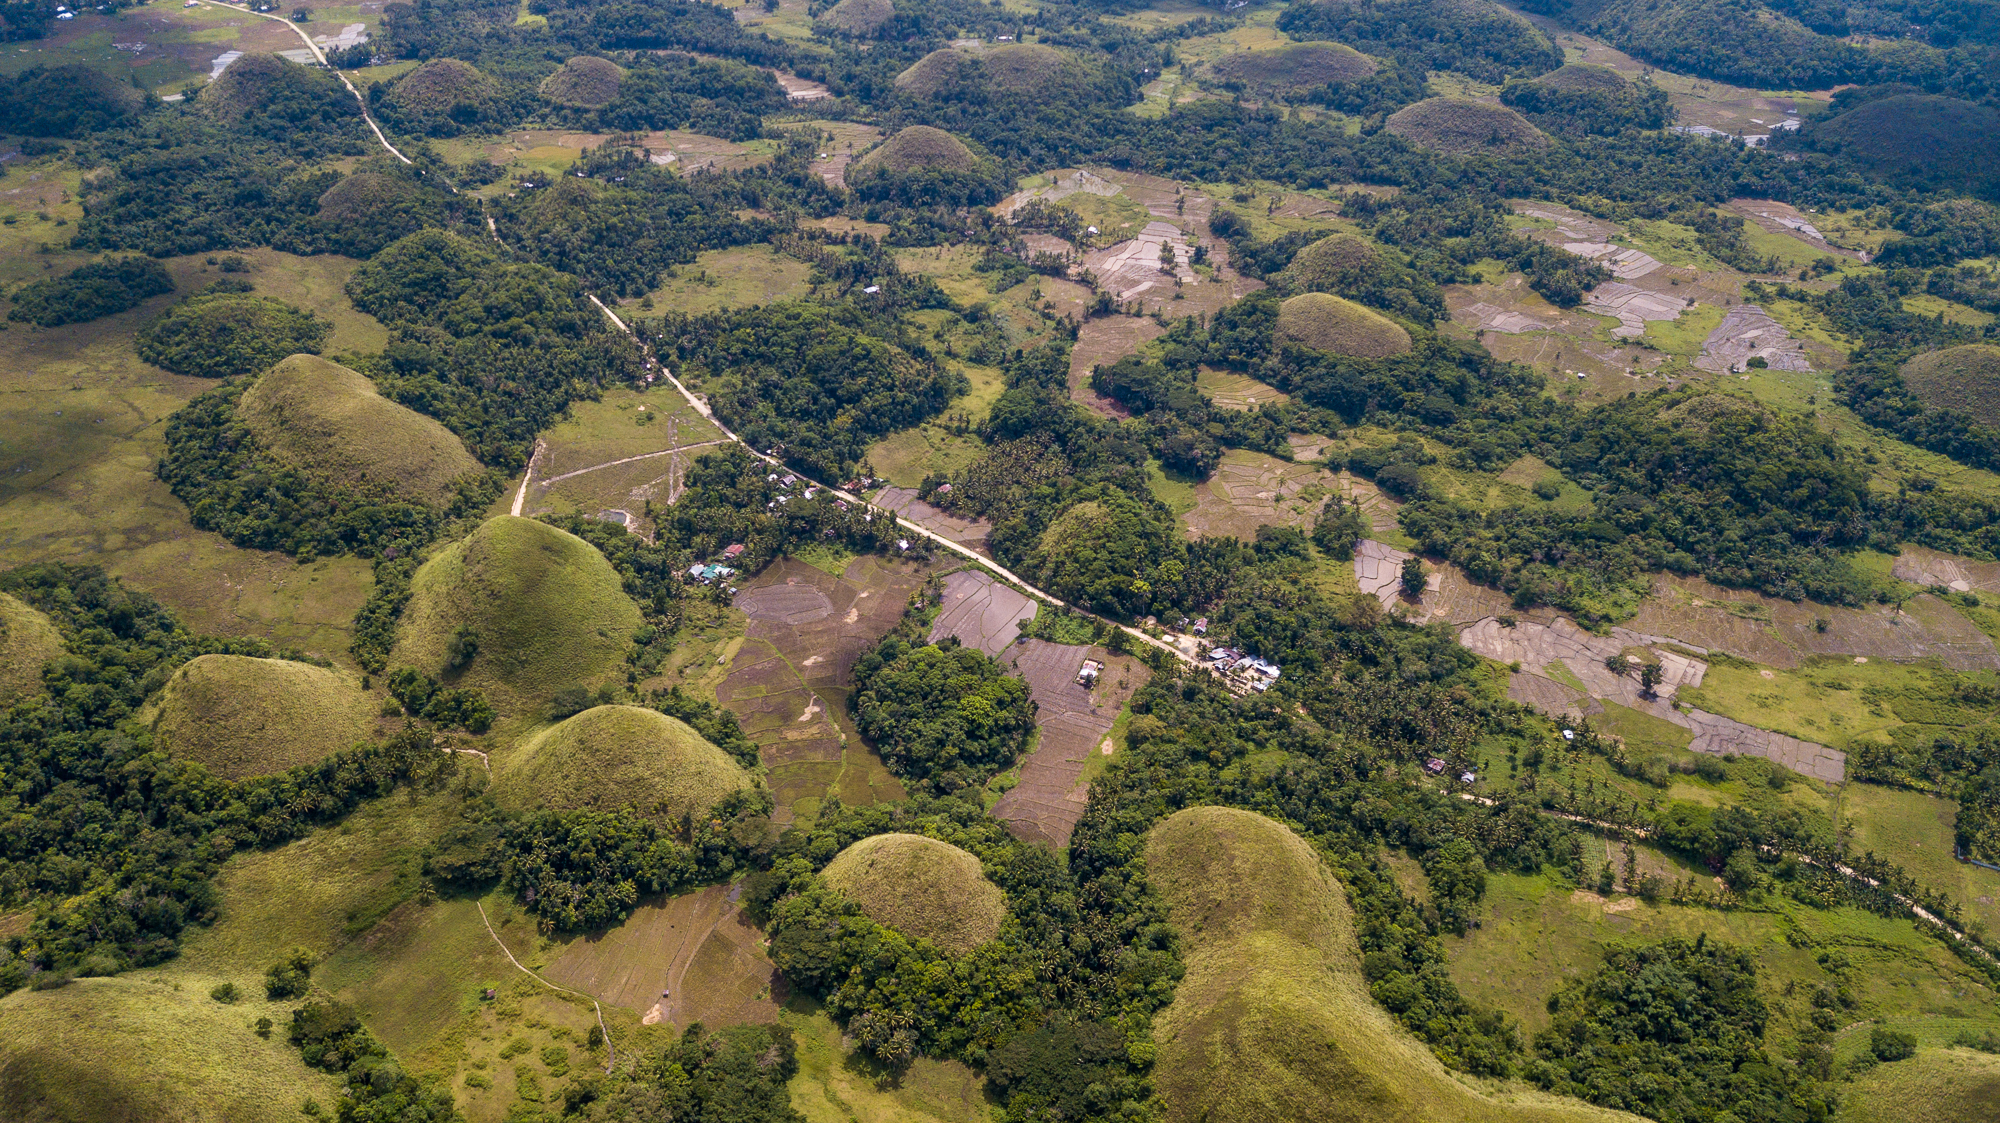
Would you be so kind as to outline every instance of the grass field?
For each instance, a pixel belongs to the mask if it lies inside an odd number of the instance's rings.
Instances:
[[[1768,729],[1844,749],[1856,740],[1881,739],[1879,735],[1903,723],[1873,690],[1936,689],[1949,694],[1950,683],[1936,678],[1943,673],[1880,659],[1858,664],[1848,657],[1814,657],[1796,669],[1782,670],[1737,663],[1712,665],[1699,688],[1681,690],[1679,697],[1693,705]]]
[[[1160,891],[1182,940],[1186,973],[1171,1005],[1154,1020],[1159,1057],[1154,1076],[1169,1121],[1324,1120],[1329,1104],[1339,1104],[1345,1120],[1610,1120],[1630,1117],[1515,1088],[1501,1100],[1464,1085],[1374,1002],[1361,976],[1351,911],[1338,884],[1309,845],[1279,823],[1249,812],[1210,807],[1182,811],[1153,827],[1145,842],[1150,883]]]
[[[1323,293],[1309,293],[1288,299],[1281,305],[1276,330],[1288,338],[1310,347],[1332,353],[1382,359],[1410,351],[1410,337],[1403,328],[1372,310],[1339,297]]]
[[[791,1081],[792,1106],[810,1123],[990,1123],[995,1107],[984,1093],[984,1082],[974,1070],[959,1062],[919,1057],[894,1080],[877,1081],[883,1075],[866,1055],[850,1050],[840,1027],[813,1000],[800,996],[786,1002],[779,1020],[793,1031],[800,1072]]]
[[[63,642],[60,634],[46,616],[9,594],[0,593],[0,706],[17,698],[43,692],[41,674],[44,664],[63,651]]]
[[[1837,1118],[1838,1123],[1989,1123],[2000,1116],[2000,1057],[1963,1048],[1924,1047],[1913,1059],[1875,1067],[1850,1086]],[[1921,1035],[1920,1045],[1938,1045]]]
[[[500,757],[492,792],[501,805],[517,808],[598,809],[636,808],[637,812],[665,823],[677,823],[685,816],[701,816],[725,796],[750,784],[749,778],[735,761],[679,720],[634,706],[597,706],[562,721]]]
[[[1548,138],[1512,109],[1457,97],[1435,97],[1406,107],[1389,116],[1386,128],[1416,146],[1456,155],[1475,152],[1547,147]]]
[[[796,259],[777,253],[770,245],[759,245],[701,252],[694,263],[673,268],[644,299],[663,310],[694,313],[740,308],[806,296],[809,292],[810,267]],[[642,301],[629,299],[621,304],[630,307]]]
[[[236,780],[279,773],[317,761],[369,737],[381,704],[344,673],[293,661],[213,654],[198,657],[177,670],[162,692],[153,729],[173,755],[201,763],[220,776]]]
[[[1006,901],[999,888],[984,878],[978,857],[948,843],[912,834],[885,834],[862,839],[843,850],[822,872],[829,884],[856,901],[872,919],[912,937],[926,939],[949,953],[963,955],[996,936],[1006,915]]]
[[[272,453],[315,477],[358,487],[388,488],[399,498],[440,508],[450,501],[454,484],[483,470],[458,437],[437,421],[381,396],[366,376],[318,356],[301,354],[288,357],[260,376],[239,401],[236,414]]]
[[[1851,848],[1855,853],[1871,851],[1902,866],[1921,884],[1944,892],[1963,906],[1965,923],[1989,937],[2000,933],[2000,873],[1955,860],[1954,822],[1957,808],[1954,802],[1925,794],[1851,782],[1837,796],[1836,809],[1840,821],[1851,826]]]
[[[251,1026],[261,1016],[281,1023],[289,1019],[288,1003],[265,1002],[259,987],[232,1005],[210,999],[210,981],[128,977],[83,979],[52,991],[19,990],[0,1002],[0,1116],[23,1123],[283,1123],[299,1119],[300,1105],[308,1098],[337,1103],[338,1081],[307,1067],[281,1033],[261,1039]]]
[[[595,686],[618,667],[641,617],[605,556],[579,538],[533,520],[503,516],[491,519],[463,540],[444,546],[418,570],[400,625],[393,660],[446,676],[450,682],[485,689],[499,709],[522,715],[566,686]],[[478,651],[461,672],[447,668],[447,647],[462,630],[476,634]]]

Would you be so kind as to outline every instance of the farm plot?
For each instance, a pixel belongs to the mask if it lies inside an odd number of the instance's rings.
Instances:
[[[1913,545],[1904,545],[1892,569],[1892,576],[1919,586],[1946,588],[1954,592],[2000,592],[2000,563],[1976,561]]]
[[[1020,635],[1021,626],[1034,619],[1039,609],[1038,602],[995,579],[983,569],[965,569],[945,577],[942,606],[927,639],[933,644],[948,636],[954,637],[964,646],[976,648],[997,659],[1013,645]]]
[[[1731,308],[1703,343],[1701,356],[1694,363],[1697,368],[1718,373],[1740,372],[1748,369],[1753,360],[1763,359],[1770,369],[1795,372],[1811,372],[1813,368],[1802,347],[1787,330],[1758,306],[1745,304]]]
[[[1629,625],[1636,631],[1671,637],[1689,646],[1719,650],[1776,668],[1795,668],[1809,655],[1861,656],[1907,663],[1935,657],[1952,671],[2000,670],[1993,641],[1944,601],[1928,595],[1915,597],[1899,610],[1892,606],[1853,608],[1788,602],[1744,590],[1726,589],[1699,579],[1659,577]]]
[[[1137,659],[1089,646],[1056,644],[1035,638],[1012,646],[1008,661],[1028,684],[1039,733],[1034,750],[1021,764],[1019,783],[1002,794],[990,811],[1019,838],[1042,841],[1057,849],[1065,847],[1086,806],[1088,791],[1083,776],[1091,756],[1111,754],[1110,732],[1122,707],[1146,682],[1151,672]],[[1078,673],[1087,658],[1104,664],[1095,688],[1078,683]]]
[[[712,886],[639,906],[626,921],[614,928],[569,940],[541,972],[551,981],[640,1013],[644,1024],[667,1023],[681,1028],[698,1021],[708,1026],[777,1021],[782,983],[762,947],[763,935],[742,916],[740,884]]]
[[[991,524],[981,519],[969,519],[953,515],[919,498],[914,488],[886,487],[877,493],[873,500],[875,504],[954,542],[982,553],[986,552],[986,540],[992,529]]]
[[[569,416],[542,436],[523,478],[508,494],[520,502],[516,514],[578,513],[617,521],[643,536],[653,530],[644,513],[649,503],[664,506],[677,501],[685,474],[698,458],[721,444],[721,431],[676,395],[616,389],[607,391],[599,401],[576,403]]]
[[[1522,668],[1510,675],[1509,698],[1556,716],[1601,714],[1607,701],[1692,731],[1691,750],[1714,755],[1729,753],[1767,758],[1803,775],[1833,783],[1845,779],[1845,754],[1825,746],[1766,730],[1698,709],[1676,707],[1671,700],[1682,687],[1699,687],[1708,671],[1707,663],[1674,650],[1656,647],[1669,641],[1616,626],[1603,637],[1585,631],[1564,617],[1546,623],[1520,619],[1511,628],[1489,617],[1460,632],[1460,643],[1481,656]],[[1648,659],[1661,665],[1663,678],[1653,692],[1643,690],[1635,672]],[[1622,661],[1632,673],[1613,673],[1606,661]]]
[[[1198,369],[1197,387],[1211,399],[1218,408],[1242,411],[1255,410],[1267,404],[1282,404],[1290,401],[1290,395],[1267,384],[1247,376],[1203,366]]]
[[[1340,488],[1337,475],[1318,465],[1294,463],[1246,450],[1229,450],[1210,478],[1194,487],[1197,505],[1182,518],[1191,537],[1233,536],[1247,541],[1254,539],[1259,525],[1292,526],[1309,530],[1326,498]]]
[[[903,798],[901,787],[849,726],[845,708],[852,667],[864,651],[892,628],[924,578],[919,567],[869,556],[855,559],[838,578],[801,561],[785,558],[765,570],[738,594],[735,606],[749,617],[745,641],[731,660],[729,673],[718,689],[718,700],[738,716],[747,734],[759,744],[778,806],[773,819],[782,824],[814,815],[825,796],[836,793],[849,805]]]
[[[882,137],[882,131],[875,126],[849,122],[818,122],[818,127],[822,134],[823,151],[811,165],[812,171],[834,186],[845,186],[845,173],[858,153],[864,152],[875,145]]]
[[[1150,318],[1116,315],[1091,317],[1083,321],[1072,349],[1068,384],[1072,399],[1106,417],[1123,418],[1130,414],[1116,402],[1101,396],[1090,386],[1091,371],[1098,366],[1109,366],[1130,355],[1135,355],[1148,343],[1164,334],[1166,329]]]

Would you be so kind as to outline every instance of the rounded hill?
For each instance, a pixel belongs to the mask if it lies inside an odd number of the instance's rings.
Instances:
[[[152,729],[172,755],[202,764],[212,772],[233,780],[282,773],[300,765],[313,763],[369,737],[375,708],[358,684],[340,672],[290,660],[211,654],[195,658],[176,671],[163,690]]]
[[[925,939],[952,955],[964,955],[997,936],[1006,915],[1006,901],[1000,889],[985,878],[979,858],[962,849],[941,841],[914,834],[894,833],[866,837],[843,850],[822,872],[829,885],[856,901],[870,918],[909,937]]]
[[[1956,410],[1967,414],[1984,425],[2000,427],[2000,347],[1988,344],[1971,344],[1921,354],[1908,361],[1901,370],[1906,386],[1931,408]]]
[[[1583,63],[1570,63],[1532,79],[1538,84],[1556,89],[1568,91],[1614,91],[1623,89],[1628,83],[1621,75],[1607,67]]]
[[[1017,93],[1031,93],[1044,89],[1051,84],[1071,78],[1077,65],[1066,55],[1057,49],[1041,44],[1014,43],[992,48],[978,56],[988,81],[998,90]]]
[[[966,145],[948,132],[928,126],[917,125],[902,129],[856,161],[856,168],[864,171],[877,168],[899,173],[930,168],[945,168],[961,171],[972,170],[977,159]]]
[[[11,102],[12,117],[5,127],[9,133],[30,136],[78,137],[113,126],[143,110],[146,96],[141,91],[90,66],[71,64],[51,68],[31,70],[12,79],[0,77],[0,99]],[[11,80],[12,91],[5,89]]]
[[[820,23],[839,31],[854,35],[872,34],[890,21],[895,15],[892,0],[841,0],[820,17]]]
[[[1995,182],[1994,157],[2000,150],[2000,109],[1941,96],[1906,94],[1873,100],[1814,126],[1812,142],[1823,148],[1832,149],[1892,179],[1964,185]]]
[[[371,380],[348,368],[316,356],[299,354],[286,358],[259,377],[238,403],[237,416],[274,455],[319,478],[336,480],[368,492],[385,492],[401,500],[439,506],[450,500],[455,482],[482,469],[457,436],[434,420],[380,396]]]
[[[42,691],[42,667],[65,649],[61,635],[45,615],[13,596],[0,591],[0,706]]]
[[[344,178],[321,195],[318,201],[318,214],[323,218],[342,223],[366,221],[383,211],[399,207],[417,199],[421,192],[417,185],[399,177],[375,172],[358,172]]]
[[[1259,93],[1276,93],[1349,81],[1374,74],[1378,68],[1374,59],[1346,45],[1332,42],[1307,42],[1272,49],[1249,51],[1227,56],[1214,63],[1211,69],[1216,78],[1226,83],[1240,83],[1246,88]]]
[[[1466,1087],[1374,1000],[1361,973],[1351,909],[1339,884],[1307,842],[1278,822],[1247,811],[1203,806],[1182,811],[1158,823],[1145,838],[1148,881],[1160,893],[1182,941],[1186,975],[1153,1027],[1159,1053],[1154,1075],[1169,1123],[1398,1123],[1543,1123],[1626,1120],[1637,1118],[1513,1086],[1503,1102]]]
[[[1382,255],[1372,244],[1355,235],[1342,233],[1320,239],[1299,251],[1285,271],[1286,280],[1294,291],[1336,293],[1379,271],[1383,265]]]
[[[981,85],[998,94],[1052,95],[1076,89],[1083,75],[1081,65],[1059,50],[1040,44],[1014,43],[975,52],[946,47],[928,55],[896,77],[895,88],[914,97],[930,97],[968,85]]]
[[[1513,109],[1460,98],[1439,97],[1417,102],[1394,113],[1386,121],[1387,130],[1418,147],[1453,155],[1494,154],[1526,148],[1545,148],[1549,139]]]
[[[596,109],[607,105],[617,97],[624,77],[624,70],[609,60],[601,57],[584,55],[571,58],[541,83],[540,92],[550,101],[570,107]]]
[[[539,521],[499,515],[428,559],[413,577],[411,596],[402,617],[392,661],[444,676],[453,684],[486,689],[500,708],[542,701],[565,687],[598,683],[619,666],[641,615],[608,560],[590,543]]]
[[[543,731],[504,758],[492,790],[501,805],[520,808],[541,807],[565,810],[634,808],[640,814],[665,822],[676,822],[684,815],[703,816],[724,797],[751,784],[748,774],[729,756],[682,722],[647,708],[609,704],[585,710]]]
[[[82,979],[53,990],[18,990],[0,1001],[0,1117],[15,1123],[291,1123],[301,1118],[299,1105],[310,1096],[331,1103],[338,1082],[307,1067],[281,1031],[261,1039],[244,1007],[213,1002],[193,986],[179,987],[127,977]],[[282,1018],[284,1009],[272,1006],[270,1013]]]
[[[484,103],[498,94],[499,86],[495,80],[469,63],[453,58],[442,57],[431,59],[405,75],[390,88],[387,99],[402,110],[423,117],[444,116],[459,105]]]
[[[930,97],[961,84],[978,71],[978,60],[970,53],[959,49],[947,47],[932,52],[899,74],[893,82],[897,90],[916,97]]]
[[[1318,292],[1310,292],[1285,300],[1280,308],[1275,331],[1283,338],[1325,352],[1367,358],[1385,358],[1410,352],[1412,340],[1405,329],[1370,309],[1340,297]]]
[[[229,292],[199,294],[185,298],[140,331],[136,346],[141,359],[179,375],[219,378],[262,371],[293,354],[317,353],[333,325],[309,312],[273,298]]]
[[[247,53],[232,62],[216,80],[200,91],[198,103],[219,119],[234,122],[258,111],[276,95],[307,74],[306,68],[270,53]]]

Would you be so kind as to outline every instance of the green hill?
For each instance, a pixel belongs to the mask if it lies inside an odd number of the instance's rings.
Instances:
[[[281,1030],[261,1039],[251,1028],[256,1016],[286,1017],[284,1006],[258,1001],[230,1006],[213,1001],[200,989],[126,977],[82,979],[54,990],[20,990],[0,1000],[0,1117],[12,1123],[298,1123],[301,1103],[310,1096],[328,1104],[337,1102],[337,1082],[308,1068]]]
[[[545,98],[562,105],[581,108],[601,108],[617,98],[625,71],[610,60],[595,56],[575,56],[541,83],[540,90]]]
[[[0,593],[0,707],[26,695],[42,693],[41,671],[46,662],[64,650],[60,634],[47,617],[27,604],[6,593]]]
[[[1287,299],[1280,307],[1276,330],[1281,337],[1325,352],[1369,358],[1383,358],[1406,353],[1411,349],[1411,338],[1403,328],[1372,310],[1337,296],[1314,292]]]
[[[1921,1048],[1915,1057],[1895,1063],[1877,1065],[1854,1080],[1843,1097],[1839,1123],[1989,1123],[2000,1118],[2000,1057],[1966,1048],[1925,1048]]]
[[[141,359],[180,375],[219,378],[262,371],[290,355],[318,352],[333,325],[311,313],[276,299],[241,293],[200,293],[179,302],[139,332],[136,348]]]
[[[1014,43],[995,47],[983,52],[979,57],[988,81],[997,90],[1018,93],[1033,93],[1073,79],[1077,64],[1061,51],[1041,44]]]
[[[1990,426],[2000,426],[2000,347],[1988,344],[1971,344],[1921,354],[1907,361],[1901,372],[1906,384],[1926,404],[1933,408],[1959,410]]]
[[[340,672],[294,661],[211,654],[198,657],[178,669],[163,690],[153,728],[164,747],[175,756],[201,763],[218,775],[237,780],[283,772],[300,765],[313,763],[370,736],[377,707],[352,679]]]
[[[1349,81],[1374,74],[1378,68],[1376,61],[1346,45],[1330,42],[1308,42],[1277,48],[1237,53],[1218,60],[1211,68],[1213,75],[1224,83],[1240,83],[1249,91],[1262,94],[1281,94],[1289,90],[1322,86],[1331,83]]]
[[[1452,155],[1469,155],[1548,146],[1548,138],[1511,108],[1458,98],[1441,97],[1425,100],[1403,108],[1387,119],[1386,129],[1415,146]]]
[[[870,918],[907,936],[926,939],[952,955],[964,955],[997,935],[1007,913],[1003,892],[984,877],[978,857],[947,843],[919,835],[896,833],[866,837],[843,850],[822,872],[830,885],[857,902]]]
[[[303,76],[305,67],[268,53],[247,53],[231,63],[218,79],[200,91],[198,104],[220,119],[235,122],[258,110],[276,93],[288,85],[288,68]]]
[[[1148,880],[1161,894],[1181,938],[1185,973],[1172,1003],[1154,1021],[1159,1060],[1153,1073],[1169,1123],[1526,1123],[1636,1120],[1629,1116],[1521,1089],[1498,1101],[1464,1085],[1372,999],[1361,973],[1351,911],[1340,886],[1313,850],[1287,827],[1255,813],[1216,807],[1184,809],[1154,827],[1145,840]]]
[[[976,76],[979,71],[977,59],[968,52],[954,48],[943,48],[927,55],[899,74],[893,82],[897,90],[915,97],[929,97],[956,86]]]
[[[887,23],[895,15],[892,0],[841,0],[819,18],[821,23],[836,30],[855,35],[870,35]]]
[[[1607,67],[1581,63],[1571,63],[1533,79],[1536,83],[1556,89],[1570,91],[1616,91],[1624,89],[1628,84],[1622,76]]]
[[[581,539],[535,520],[499,515],[466,537],[439,550],[416,573],[390,661],[444,676],[454,684],[486,689],[502,710],[538,704],[566,686],[599,684],[618,668],[640,621],[638,608],[624,592],[620,577],[600,552]],[[449,653],[461,633],[476,641],[476,654],[459,668],[448,667]]]
[[[242,396],[236,414],[273,454],[316,477],[337,481],[371,494],[384,491],[404,500],[442,506],[451,498],[455,482],[482,469],[457,437],[434,420],[380,396],[369,378],[338,364],[312,355],[293,355],[270,369]]]
[[[678,823],[683,815],[702,816],[727,794],[750,786],[750,777],[735,761],[683,722],[649,709],[620,705],[594,707],[551,726],[502,759],[491,791],[503,806],[567,809],[628,807],[663,822]]]
[[[1353,234],[1337,234],[1316,241],[1298,253],[1284,272],[1285,281],[1293,291],[1339,293],[1381,270],[1383,263],[1382,255],[1372,244]]]
[[[0,78],[0,119],[9,134],[43,137],[79,137],[116,126],[139,113],[145,105],[145,95],[132,86],[90,66],[71,64],[44,69],[35,68],[11,78]]]
[[[500,92],[499,82],[472,65],[456,58],[442,57],[429,60],[400,78],[390,89],[387,98],[395,107],[419,119],[428,119],[446,116],[459,107],[468,105],[477,106],[496,98]]]
[[[1993,167],[1996,154],[2000,154],[2000,109],[1946,97],[1911,94],[1880,98],[1816,124],[1810,132],[1814,145],[1837,152],[1894,181],[1943,185],[1976,186],[2000,182]]]
[[[949,133],[932,127],[919,125],[905,128],[887,139],[856,162],[857,169],[865,171],[879,167],[897,173],[927,168],[940,167],[963,171],[972,170],[977,159],[967,146]]]

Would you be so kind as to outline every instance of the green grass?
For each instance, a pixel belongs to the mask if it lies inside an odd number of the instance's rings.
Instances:
[[[1195,493],[1196,481],[1177,472],[1169,473],[1158,460],[1148,460],[1147,465],[1149,489],[1155,497],[1168,506],[1176,519],[1194,509],[1200,503]]]
[[[18,698],[43,692],[41,674],[43,665],[63,651],[63,642],[60,634],[45,615],[7,593],[0,593],[0,706]]]
[[[957,83],[959,75],[975,65],[967,52],[947,47],[930,53],[897,75],[894,81],[896,89],[912,96],[923,97],[933,96]]]
[[[371,490],[383,487],[403,500],[441,506],[450,500],[456,482],[483,469],[457,436],[432,419],[380,396],[369,378],[318,356],[300,354],[287,358],[262,375],[240,400],[236,415],[274,454],[313,476]]]
[[[1145,841],[1149,881],[1162,895],[1182,944],[1185,973],[1172,1004],[1154,1020],[1159,1060],[1153,1073],[1169,1122],[1324,1120],[1330,1104],[1340,1104],[1345,1120],[1529,1120],[1630,1118],[1611,1112],[1514,1088],[1505,1100],[1491,1098],[1458,1079],[1374,1002],[1360,973],[1352,914],[1339,885],[1310,847],[1282,824],[1249,812],[1207,806],[1181,811],[1153,828]]]
[[[1851,848],[1856,852],[1872,852],[1903,866],[1921,885],[1943,891],[1962,906],[1965,923],[1988,937],[2000,934],[2000,873],[1955,860],[1954,821],[1957,807],[1953,801],[1919,793],[1855,782],[1845,785],[1838,797],[1837,812],[1842,823],[1852,825]]]
[[[1838,1119],[1839,1123],[1989,1123],[2000,1116],[2000,1057],[1961,1048],[1926,1047],[1910,1060],[1875,1066],[1848,1088]],[[1933,1044],[1920,1036],[1921,1045]]]
[[[836,578],[840,577],[858,555],[841,545],[825,542],[814,542],[792,552],[788,555]]]
[[[899,173],[934,168],[940,168],[963,171],[973,168],[975,159],[970,149],[961,141],[948,132],[927,126],[917,125],[900,130],[855,162],[854,167],[859,172],[880,168]]]
[[[1394,113],[1387,119],[1387,130],[1418,146],[1458,156],[1476,152],[1547,147],[1547,137],[1512,109],[1459,98],[1440,97],[1418,102]]]
[[[1946,321],[1976,328],[1983,328],[1994,321],[1994,315],[1962,304],[1925,293],[1919,293],[1902,297],[1901,302],[1905,310],[1927,317],[1942,316]]]
[[[549,728],[497,759],[492,794],[504,807],[570,810],[630,808],[664,823],[677,823],[685,816],[702,816],[726,795],[750,786],[750,778],[735,761],[682,722],[649,709],[620,705],[592,707]]]
[[[889,1078],[866,1055],[850,1049],[839,1026],[811,999],[800,995],[785,1003],[779,1021],[793,1031],[799,1069],[790,1084],[791,1106],[810,1123],[990,1123],[993,1111],[979,1074],[960,1062],[916,1057],[907,1068]]]
[[[1075,212],[1087,226],[1098,227],[1100,244],[1109,244],[1138,234],[1153,218],[1146,207],[1124,193],[1106,196],[1083,192],[1075,192],[1065,197],[1056,205]]]
[[[212,654],[199,657],[182,666],[164,687],[153,729],[169,752],[178,757],[199,762],[218,775],[234,780],[279,773],[317,761],[371,736],[379,704],[345,673],[293,661]]]
[[[1901,372],[1906,383],[1919,398],[1933,408],[1958,410],[1969,414],[1985,425],[2000,425],[2000,347],[1986,344],[1972,344],[1923,353],[1905,363]]]
[[[640,621],[640,612],[623,590],[621,580],[600,552],[579,538],[533,520],[502,516],[491,519],[463,540],[445,546],[418,570],[402,620],[392,662],[446,675],[448,682],[485,689],[499,709],[522,712],[569,686],[593,686],[614,674]],[[477,634],[478,652],[468,667],[453,673],[446,669],[447,645],[462,628]]]
[[[809,292],[811,267],[764,244],[700,252],[695,262],[674,267],[647,297],[658,307],[693,313],[740,308],[806,296]]]
[[[265,1039],[251,1028],[260,1015],[282,1025],[289,1020],[288,1004],[264,1002],[260,987],[249,988],[246,999],[230,1005],[211,1000],[209,980],[153,980],[129,977],[84,979],[50,991],[20,990],[0,1001],[0,1117],[27,1123],[286,1123],[300,1119],[300,1105],[309,1097],[337,1104],[338,1082],[307,1067],[280,1030]]]
[[[1598,731],[1624,739],[1628,752],[1636,757],[1650,753],[1686,751],[1693,738],[1691,731],[1660,718],[1611,702],[1604,702],[1606,713],[1591,720]]]
[[[1699,355],[1708,336],[1721,324],[1726,312],[1721,306],[1710,304],[1699,304],[1692,308],[1684,309],[1678,318],[1670,320],[1647,321],[1643,338],[1658,350],[1683,359],[1691,360]]]
[[[1370,358],[1381,358],[1407,353],[1410,349],[1410,337],[1403,328],[1372,310],[1339,297],[1323,293],[1309,293],[1288,299],[1281,305],[1276,330],[1289,339],[1321,351]]]
[[[913,938],[927,939],[949,954],[964,955],[996,936],[1006,916],[1006,900],[1000,889],[984,877],[978,857],[948,843],[914,834],[887,834],[868,837],[844,849],[823,871],[828,884],[857,902],[871,919]]]
[[[1845,750],[1856,741],[1885,740],[1887,731],[1904,723],[1874,690],[1937,689],[1949,694],[1949,683],[1933,681],[1941,673],[1880,659],[1863,664],[1838,656],[1810,658],[1797,669],[1781,670],[1733,662],[1711,664],[1700,687],[1680,690],[1678,697],[1692,705],[1765,728]]]

